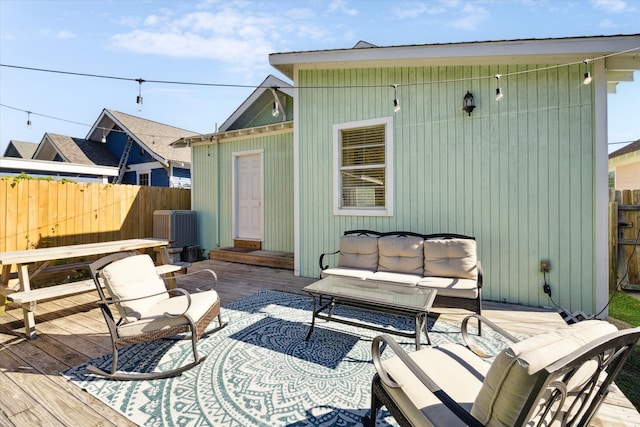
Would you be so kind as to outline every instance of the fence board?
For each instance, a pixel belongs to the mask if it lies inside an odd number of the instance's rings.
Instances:
[[[611,237],[615,239],[617,250],[609,255],[617,262],[611,262],[611,268],[615,270],[615,286],[620,282],[622,286],[631,289],[640,289],[640,249],[639,245],[640,231],[640,190],[615,191],[615,204],[612,200],[609,204],[617,206],[617,214],[612,214],[613,217],[617,218],[618,224],[616,235]]]
[[[133,238],[151,237],[153,233],[153,211],[165,209],[190,210],[190,190],[182,189],[91,183],[78,183],[43,180],[19,180],[7,177],[0,177],[0,251],[23,250],[38,247],[46,247]]]

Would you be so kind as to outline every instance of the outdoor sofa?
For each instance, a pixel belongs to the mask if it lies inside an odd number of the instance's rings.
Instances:
[[[475,237],[458,234],[422,234],[401,231],[379,232],[368,230],[350,230],[341,235],[338,251],[320,254],[321,279],[333,275],[377,281],[405,286],[415,286],[436,289],[437,293],[434,307],[461,307],[481,315],[481,292],[483,275],[481,265],[477,257]],[[325,264],[325,258],[339,253],[336,267],[330,267]]]

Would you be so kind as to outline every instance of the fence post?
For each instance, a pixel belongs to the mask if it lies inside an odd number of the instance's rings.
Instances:
[[[618,277],[617,278],[618,264],[618,204],[615,197],[616,193],[613,189],[610,189],[609,194],[609,263],[609,290],[612,291],[616,289]]]

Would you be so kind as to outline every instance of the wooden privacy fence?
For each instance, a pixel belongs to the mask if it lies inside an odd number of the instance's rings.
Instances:
[[[0,252],[19,250],[41,247],[48,247],[153,236],[153,211],[167,209],[186,210],[190,209],[190,190],[185,189],[91,183],[84,183],[4,177],[0,177]]]
[[[640,190],[631,190],[615,191],[611,190],[610,194],[609,211],[609,258],[610,262],[609,289],[614,290],[619,281],[624,289],[640,290],[640,248],[638,239],[640,235]]]

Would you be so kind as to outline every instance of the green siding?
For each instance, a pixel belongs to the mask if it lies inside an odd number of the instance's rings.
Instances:
[[[232,219],[232,167],[233,153],[240,153],[244,151],[263,150],[264,170],[264,240],[261,248],[268,250],[290,252],[294,252],[293,223],[293,132],[287,132],[220,143],[219,147],[215,144],[193,146],[193,168],[192,185],[194,209],[198,212],[199,231],[201,244],[205,250],[233,246]],[[218,202],[220,206],[220,234],[218,237]],[[220,171],[216,171],[218,151],[220,158]],[[220,195],[218,200],[218,178]]]
[[[594,312],[594,214],[593,103],[592,86],[581,85],[582,74],[579,65],[504,76],[535,69],[535,65],[461,66],[318,70],[299,70],[297,74],[300,179],[300,275],[311,277],[319,276],[317,261],[319,253],[337,250],[339,236],[347,229],[365,228],[382,231],[453,232],[476,236],[485,274],[484,298],[536,306],[549,306],[547,297],[542,291],[543,276],[539,271],[539,259],[551,260],[550,282],[555,302],[572,311]],[[394,115],[394,217],[334,216],[332,209],[332,124]],[[462,100],[467,90],[472,92],[477,107],[469,118],[462,108]],[[495,102],[496,79],[476,77],[490,76],[501,73],[500,84],[505,94],[503,101]],[[393,83],[401,85],[397,90],[402,111],[393,114]]]

